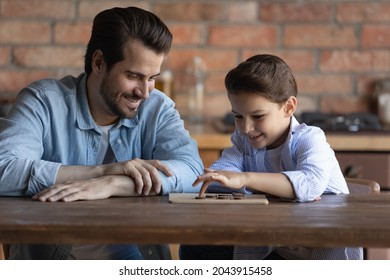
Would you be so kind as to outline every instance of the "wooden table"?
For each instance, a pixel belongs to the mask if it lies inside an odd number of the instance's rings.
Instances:
[[[91,201],[44,203],[33,201],[27,198],[0,197],[0,243],[135,243],[175,243],[198,244],[281,245],[320,246],[326,247],[345,246],[390,247],[390,195],[386,194],[377,195],[324,195],[321,201],[308,203],[298,203],[284,202],[278,199],[270,199],[269,205],[220,205],[190,204],[170,204],[167,197],[144,197],[112,198],[103,200]]]

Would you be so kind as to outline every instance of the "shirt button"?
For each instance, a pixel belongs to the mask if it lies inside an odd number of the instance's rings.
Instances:
[[[149,249],[148,252],[148,254],[149,256],[153,254],[153,251]]]
[[[118,144],[121,144],[122,142],[121,138],[120,140],[119,138],[117,141]]]

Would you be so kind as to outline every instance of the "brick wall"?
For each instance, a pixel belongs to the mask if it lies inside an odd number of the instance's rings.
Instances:
[[[174,45],[166,65],[174,72],[174,97],[180,111],[186,112],[189,88],[187,68],[194,56],[200,56],[207,66],[203,115],[219,116],[230,110],[222,81],[227,71],[243,60],[256,53],[271,53],[281,56],[292,68],[296,75],[299,89],[299,112],[303,110],[317,110],[327,112],[338,112],[375,111],[374,81],[390,77],[390,1],[358,0],[300,0],[209,1],[197,0],[132,1],[118,0],[0,0],[0,100],[13,99],[21,87],[36,79],[47,77],[61,77],[67,74],[77,75],[83,68],[83,57],[90,32],[92,19],[97,12],[108,7],[134,5],[153,11],[167,23],[174,35]]]

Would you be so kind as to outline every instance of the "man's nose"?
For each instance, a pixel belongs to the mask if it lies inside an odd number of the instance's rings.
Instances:
[[[137,85],[136,90],[136,94],[145,99],[149,97],[151,89],[150,90],[149,82],[147,81],[140,80]]]

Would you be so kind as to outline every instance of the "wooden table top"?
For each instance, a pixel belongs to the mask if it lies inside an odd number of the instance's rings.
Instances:
[[[44,203],[33,201],[29,198],[0,197],[0,242],[6,243],[147,243],[226,244],[249,245],[290,245],[331,247],[342,246],[390,247],[390,195],[324,195],[320,201],[308,203],[293,203],[271,198],[269,205],[216,205],[194,204],[170,204],[167,197],[142,197],[112,198],[103,200],[89,201]]]

